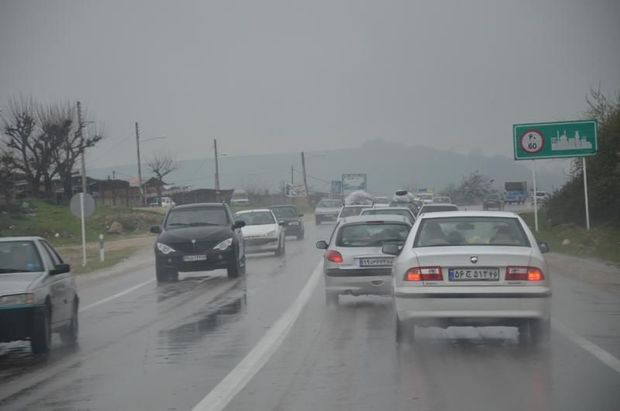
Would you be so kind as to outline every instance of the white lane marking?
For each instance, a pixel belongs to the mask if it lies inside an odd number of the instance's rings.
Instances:
[[[192,411],[222,411],[229,403],[247,384],[267,362],[276,351],[289,333],[304,307],[309,300],[322,275],[322,266],[320,262],[295,300],[240,363],[194,407]]]
[[[91,304],[85,306],[80,309],[79,312],[82,312],[110,301],[123,296],[132,292],[144,286],[154,282],[156,279],[152,279],[136,285],[114,295],[110,296]]]
[[[574,343],[591,354],[603,363],[620,374],[620,360],[615,357],[611,354],[592,342],[576,333],[576,332],[569,328],[558,320],[552,318],[552,326],[565,335]]]

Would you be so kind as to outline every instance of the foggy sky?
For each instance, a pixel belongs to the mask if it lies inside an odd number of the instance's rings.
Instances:
[[[134,120],[140,122],[144,139],[165,135],[167,139],[143,143],[143,159],[155,151],[170,150],[180,159],[211,156],[212,139],[217,136],[221,152],[231,155],[321,150],[357,146],[376,138],[466,152],[474,150],[512,157],[512,123],[580,118],[586,108],[585,97],[593,86],[611,94],[620,91],[620,0],[488,1],[230,1],[0,1],[0,105],[4,106],[11,95],[32,96],[42,101],[81,100],[104,127],[107,139],[87,155],[90,168],[135,162]]]

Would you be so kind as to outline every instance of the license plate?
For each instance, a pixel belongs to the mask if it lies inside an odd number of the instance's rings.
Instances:
[[[474,269],[468,268],[449,268],[448,272],[450,281],[499,281],[499,268],[478,268]]]
[[[188,255],[183,257],[183,261],[188,262],[205,261],[207,260],[207,256],[205,255]]]
[[[391,266],[394,259],[390,258],[361,258],[360,261],[360,266],[363,267],[386,266]]]

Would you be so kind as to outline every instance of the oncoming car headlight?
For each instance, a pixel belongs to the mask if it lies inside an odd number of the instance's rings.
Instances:
[[[229,238],[225,240],[213,247],[213,249],[223,251],[229,248],[232,244],[233,240],[232,238]]]
[[[34,295],[31,293],[25,293],[23,294],[19,294],[0,296],[0,305],[15,305],[34,304]]]
[[[167,245],[162,243],[157,242],[157,249],[162,253],[166,255],[171,253],[175,252],[175,250]]]

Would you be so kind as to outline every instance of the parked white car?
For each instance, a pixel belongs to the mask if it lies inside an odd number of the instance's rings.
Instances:
[[[274,252],[276,256],[281,256],[285,254],[285,231],[284,227],[285,223],[279,223],[273,212],[269,209],[254,209],[250,210],[240,211],[235,214],[235,219],[245,222],[245,226],[241,229],[243,235],[246,253]]]
[[[58,332],[63,342],[71,345],[77,341],[79,324],[78,319],[79,298],[70,268],[46,240],[39,237],[0,237],[0,343],[18,340],[29,340],[34,354],[45,354],[50,350],[52,333]]]
[[[548,268],[542,253],[549,251],[546,243],[538,243],[524,221],[515,213],[492,211],[459,211],[420,214],[401,251],[396,245],[387,245],[382,248],[384,253],[397,256],[392,269],[397,328],[397,341],[413,339],[415,326],[434,326],[443,327],[463,325],[488,326],[517,326],[520,340],[541,343],[548,341],[550,332],[550,306],[551,286]]]

